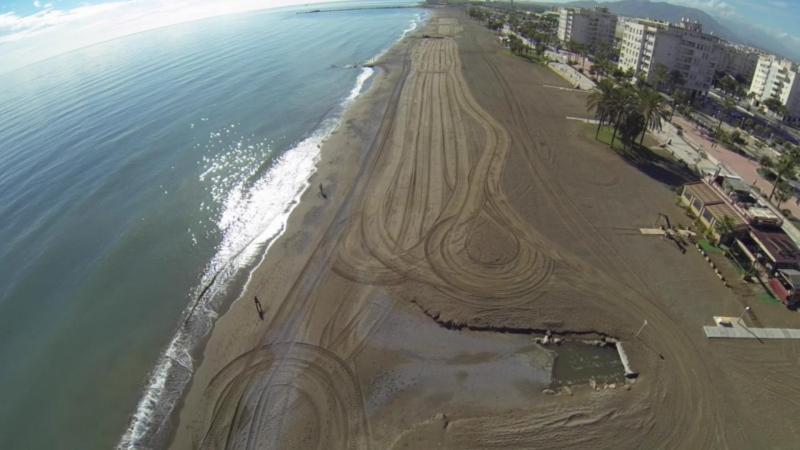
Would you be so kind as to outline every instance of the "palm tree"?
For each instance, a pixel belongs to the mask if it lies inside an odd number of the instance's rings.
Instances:
[[[653,75],[653,84],[656,89],[659,89],[663,83],[669,79],[669,73],[667,67],[663,64],[658,63],[655,67]]]
[[[672,96],[673,98],[670,116],[670,121],[672,120],[676,107],[679,105],[685,104],[688,99],[684,91],[680,90],[674,92]]]
[[[668,76],[668,83],[670,87],[671,92],[674,92],[676,88],[684,85],[686,81],[683,75],[680,71],[676,70],[672,70]]]
[[[775,113],[781,115],[785,112],[786,108],[782,103],[777,97],[770,97],[762,102],[763,105]]]
[[[800,152],[795,148],[791,148],[783,153],[776,162],[773,163],[771,168],[775,173],[776,176],[769,196],[768,201],[772,200],[780,183],[790,175],[794,175],[796,168],[800,162]]]
[[[598,121],[598,125],[596,131],[595,139],[597,139],[602,126],[606,121],[610,121],[612,112],[610,108],[613,92],[616,88],[615,84],[610,79],[604,79],[597,83],[597,89],[591,92],[587,99],[587,107],[590,111],[594,111],[594,114]]]
[[[625,86],[620,86],[613,90],[609,100],[609,108],[610,116],[614,124],[614,128],[610,145],[613,149],[613,145],[620,127],[632,113],[638,113],[637,108],[638,104],[636,94],[632,87]]]
[[[605,79],[612,70],[612,66],[610,61],[603,56],[598,56],[593,63],[592,68],[600,79]]]
[[[714,225],[716,231],[720,238],[720,243],[724,240],[728,240],[730,236],[734,233],[736,223],[734,219],[728,215],[724,215],[721,219],[716,221]]]
[[[626,148],[632,148],[637,136],[644,133],[645,129],[645,119],[638,109],[634,108],[625,114],[621,124],[619,126],[621,140]]]
[[[734,110],[736,106],[736,102],[729,97],[726,96],[723,100],[723,107],[722,112],[720,115],[719,121],[717,129],[717,133],[721,129],[723,118],[728,115]]]
[[[726,75],[718,80],[717,84],[720,89],[724,92],[730,95],[736,94],[739,89],[739,84],[734,77],[730,75]]]
[[[655,90],[647,87],[644,87],[637,90],[638,98],[638,109],[644,120],[644,126],[641,134],[640,145],[642,144],[648,128],[661,131],[661,119],[666,114],[663,96]]]
[[[782,181],[779,185],[777,190],[775,194],[775,199],[777,202],[777,207],[780,208],[782,204],[791,198],[794,193],[794,187],[786,181]]]

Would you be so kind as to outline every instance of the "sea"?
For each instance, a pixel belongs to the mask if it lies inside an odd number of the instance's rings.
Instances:
[[[71,52],[0,75],[0,449],[90,449],[159,447],[169,432],[169,418],[188,383],[197,361],[191,359],[221,311],[240,293],[250,273],[282,231],[320,156],[320,144],[335,128],[344,109],[373,82],[374,69],[364,66],[425,20],[428,13],[406,2],[403,8],[363,8],[394,5],[401,2],[364,2],[275,9],[212,18],[139,33]],[[323,12],[298,14],[313,8]]]

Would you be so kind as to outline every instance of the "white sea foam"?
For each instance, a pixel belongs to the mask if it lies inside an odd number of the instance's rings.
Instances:
[[[410,22],[409,27],[403,30],[399,36],[398,41],[403,39],[411,32],[418,28],[418,26],[426,21],[429,16],[425,13],[417,13],[414,17]],[[396,43],[396,42],[382,50],[376,55],[365,63],[370,65],[374,63],[384,56]]]
[[[139,404],[129,427],[118,448],[139,448],[143,442],[149,441],[154,428],[168,417],[175,405],[177,398],[167,399],[168,390],[173,389],[182,392],[193,370],[189,349],[197,338],[209,332],[216,316],[210,300],[224,293],[227,287],[224,281],[232,279],[243,267],[252,266],[258,257],[268,251],[270,245],[284,230],[289,216],[309,184],[308,180],[315,171],[322,143],[338,125],[338,120],[329,120],[315,133],[282,155],[260,180],[249,186],[244,179],[231,189],[224,201],[217,225],[222,233],[222,240],[203,277],[203,287],[198,289],[198,299],[180,330],[173,339],[150,378],[149,386]],[[372,74],[372,69],[364,68],[345,103],[351,103],[360,93],[364,84]],[[168,386],[169,382],[180,385]]]
[[[246,162],[255,157],[252,150],[270,150],[269,144],[244,145],[241,141],[236,143],[236,148],[223,154],[219,160],[205,160],[207,166],[201,175],[201,179],[209,177],[212,182],[212,197],[222,201],[216,227],[223,237],[208,265],[196,293],[196,300],[186,311],[184,321],[150,376],[148,385],[125,433],[118,444],[119,449],[134,449],[153,446],[168,436],[169,419],[193,372],[193,363],[190,351],[200,338],[209,333],[217,316],[215,303],[227,292],[228,284],[244,267],[253,267],[265,258],[271,245],[284,230],[291,212],[297,205],[301,196],[309,186],[309,180],[316,170],[322,144],[340,124],[340,116],[323,122],[315,132],[279,157],[261,178],[249,183],[251,173],[233,177],[221,175],[220,168],[229,166],[224,158],[236,158],[238,163]],[[342,103],[343,108],[354,101],[362,92],[366,83],[375,71],[365,66],[358,77],[352,90]],[[414,30],[424,18],[418,14],[400,38]],[[227,130],[210,134],[209,140],[217,143],[222,133],[230,133],[236,124],[232,124]],[[233,186],[223,186],[231,180],[237,180]],[[240,167],[255,167],[247,164],[234,164]]]
[[[419,14],[416,14],[414,19],[410,23],[409,27],[404,30],[403,31],[401,35],[401,39],[403,38],[409,33],[415,30],[418,26],[423,20],[422,14],[417,13]]]
[[[361,72],[357,78],[355,85],[351,91],[349,96],[345,100],[344,104],[347,105],[357,98],[357,97],[361,92],[365,83],[374,73],[374,69],[368,67],[364,67]]]

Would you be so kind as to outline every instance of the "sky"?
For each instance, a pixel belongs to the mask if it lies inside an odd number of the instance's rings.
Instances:
[[[72,50],[137,32],[209,17],[289,5],[312,3],[316,0],[0,0],[0,73],[7,71]],[[793,47],[800,47],[800,0],[670,0],[670,3],[698,8],[724,20],[726,24],[741,23],[754,27]],[[554,2],[565,2],[570,0],[548,0]]]
[[[754,27],[774,37],[787,40],[792,45],[800,46],[800,0],[660,0],[668,3],[700,9],[719,19],[723,19],[725,24],[745,24],[750,27]],[[573,0],[545,0],[556,3],[565,3]],[[602,2],[615,0],[597,0]]]
[[[217,16],[291,5],[314,3],[313,0],[96,0],[0,0],[0,74],[66,52],[130,34],[180,23]]]

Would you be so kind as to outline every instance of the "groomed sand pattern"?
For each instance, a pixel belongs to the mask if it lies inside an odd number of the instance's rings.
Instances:
[[[457,47],[452,39],[424,39],[412,52],[412,69],[402,96],[393,132],[386,148],[381,151],[380,169],[369,181],[368,195],[359,217],[341,247],[334,271],[347,278],[364,283],[391,284],[413,279],[436,287],[454,298],[472,302],[504,304],[526,301],[549,276],[553,269],[553,261],[535,248],[524,224],[511,209],[500,187],[501,176],[509,149],[509,133],[474,101],[461,72]],[[490,248],[481,244],[481,235],[493,235],[494,245]]]
[[[347,364],[332,352],[319,347],[301,343],[288,343],[261,347],[241,356],[233,361],[214,378],[207,388],[208,395],[216,400],[211,411],[211,425],[199,448],[209,449],[230,448],[280,448],[286,446],[285,435],[303,436],[297,441],[288,443],[295,448],[335,448],[360,449],[367,448],[366,420],[361,402],[362,397],[355,376]]]
[[[660,239],[621,236],[617,228],[651,224],[657,210],[680,220],[673,193],[609,151],[564,117],[585,115],[585,95],[543,87],[560,83],[552,72],[501,52],[495,36],[479,24],[461,20],[464,11],[442,9],[417,36],[409,36],[380,63],[385,75],[372,86],[386,103],[357,111],[353,131],[376,117],[370,132],[344,132],[324,156],[352,153],[352,166],[329,165],[330,172],[350,170],[352,185],[334,177],[321,179],[330,194],[324,199],[310,191],[302,202],[308,207],[254,278],[250,290],[218,322],[181,413],[181,422],[172,448],[726,448],[774,448],[798,438],[790,413],[798,408],[797,342],[709,342],[700,330],[705,316],[742,308],[699,259],[684,255]],[[573,386],[574,394],[542,394],[547,365],[532,342],[508,343],[526,335],[448,330],[439,325],[468,325],[483,329],[545,329],[568,333],[602,333],[622,339],[639,376],[634,386],[595,391],[588,386]],[[254,314],[251,295],[259,295],[268,311],[263,323]],[[646,318],[648,325],[638,337],[634,335]]]

